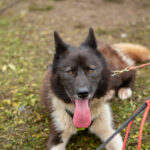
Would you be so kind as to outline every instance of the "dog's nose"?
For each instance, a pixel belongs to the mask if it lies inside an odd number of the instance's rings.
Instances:
[[[77,91],[77,93],[78,97],[83,99],[87,98],[88,94],[89,94],[89,90],[85,87],[81,88],[80,87]]]

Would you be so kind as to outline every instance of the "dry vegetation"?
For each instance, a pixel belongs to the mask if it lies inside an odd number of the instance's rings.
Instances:
[[[39,95],[39,90],[42,78],[47,65],[51,62],[54,53],[53,34],[53,30],[58,30],[65,41],[77,45],[82,41],[87,33],[90,26],[94,27],[98,41],[104,41],[108,43],[119,42],[130,42],[142,44],[150,47],[150,0],[144,0],[83,0],[22,0],[11,8],[6,10],[3,14],[0,14],[0,150],[44,150],[46,141],[49,133],[49,118],[40,102]],[[125,101],[121,101],[116,98],[112,103],[112,110],[114,115],[114,119],[116,127],[120,125],[147,99],[150,97],[150,70],[148,67],[137,71],[137,78],[132,98]],[[93,135],[87,135],[79,133],[77,137],[77,135],[72,138],[68,145],[68,150],[93,150],[100,145],[100,141]],[[137,140],[142,114],[135,119],[128,143],[127,150],[133,150],[137,149]],[[149,118],[143,130],[142,150],[150,150],[150,120]],[[0,9],[4,8],[12,0],[0,0]],[[121,133],[124,138],[125,133],[125,128]]]

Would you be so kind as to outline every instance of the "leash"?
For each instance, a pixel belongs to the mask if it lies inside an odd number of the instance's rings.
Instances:
[[[139,114],[147,107],[147,103],[144,103],[134,114],[121,125],[108,139],[98,148],[95,150],[100,150],[106,146],[119,132],[129,124],[131,127],[131,123],[129,122],[133,121],[134,118]],[[150,99],[149,102],[150,104]]]
[[[115,76],[120,74],[126,72],[139,69],[147,66],[150,66],[150,63],[146,63],[138,66],[130,66],[125,68],[121,70],[116,70],[111,72],[113,73],[112,76]]]
[[[148,115],[148,113],[150,109],[150,100],[148,100],[145,102],[147,106],[146,109],[145,114],[144,112],[143,119],[142,120],[140,129],[139,133],[138,144],[138,150],[141,150],[141,145],[142,133],[143,127]],[[133,121],[133,119],[128,125],[126,133],[124,140],[123,146],[122,150],[125,150],[125,147],[127,140],[131,125],[132,125]]]
[[[133,119],[139,114],[146,108],[146,110],[143,117],[141,124],[139,135],[138,142],[138,150],[142,149],[141,148],[141,144],[142,134],[143,127],[147,117],[148,113],[150,109],[150,100],[147,100],[134,114],[121,125],[109,138],[98,148],[95,150],[102,150],[102,148],[103,148],[118,134],[121,130],[127,126],[128,126],[127,129],[126,134],[125,136],[122,150],[125,150],[125,146],[127,141],[129,132],[132,124],[133,123]],[[136,70],[147,66],[150,66],[150,63],[145,63],[147,64],[143,64],[138,66],[132,66],[126,67],[126,68],[122,70],[118,70],[112,71],[112,76],[120,75],[122,73],[127,72],[132,70]]]

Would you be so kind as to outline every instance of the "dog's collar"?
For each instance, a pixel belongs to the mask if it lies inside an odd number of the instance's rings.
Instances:
[[[65,108],[66,111],[73,120],[73,114],[70,110],[66,109]]]
[[[77,128],[78,131],[83,131],[89,128],[90,127],[91,127],[92,123],[93,125],[94,120],[94,118],[91,122],[90,126],[89,127],[87,128]],[[65,110],[69,115],[73,120],[73,115],[74,115],[70,110],[66,109]]]

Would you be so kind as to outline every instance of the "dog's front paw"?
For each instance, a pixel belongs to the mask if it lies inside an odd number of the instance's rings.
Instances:
[[[65,148],[65,144],[63,143],[56,145],[49,149],[50,150],[67,150]]]
[[[122,150],[123,144],[122,138],[121,137],[119,133],[118,135],[117,135],[110,141],[106,147],[107,150]]]
[[[124,100],[132,96],[132,92],[131,88],[120,88],[118,92],[118,95],[120,99]]]

